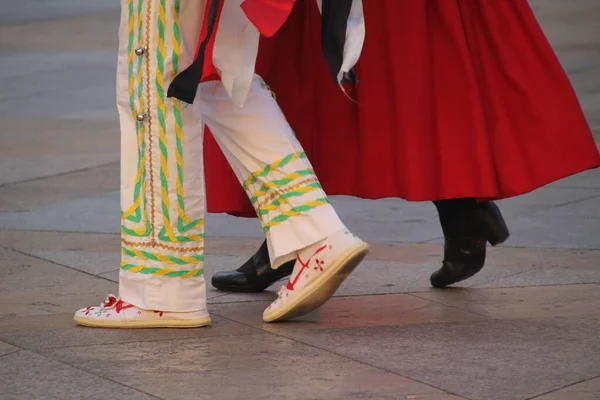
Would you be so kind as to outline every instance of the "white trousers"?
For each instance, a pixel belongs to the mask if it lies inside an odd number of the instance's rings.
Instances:
[[[117,85],[117,99],[121,131],[121,205],[122,259],[120,277],[120,295],[123,300],[143,309],[178,312],[198,311],[206,309],[206,289],[203,275],[205,194],[202,149],[204,124],[209,127],[251,200],[263,226],[274,268],[295,257],[296,252],[344,227],[328,201],[302,149],[268,88],[259,76],[255,76],[243,108],[235,105],[220,82],[200,83],[195,103],[187,105],[165,96],[168,86],[176,74],[192,62],[196,48],[204,2],[196,0],[122,0],[122,14],[120,30]]]

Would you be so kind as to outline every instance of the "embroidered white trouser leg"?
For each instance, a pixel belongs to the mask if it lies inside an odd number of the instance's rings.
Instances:
[[[242,108],[235,106],[220,83],[205,83],[199,86],[202,115],[255,208],[266,234],[272,266],[275,268],[295,257],[295,252],[310,245],[344,227],[324,193],[302,148],[267,86],[260,77],[255,76],[247,100]]]
[[[204,1],[180,0],[122,0],[117,85],[117,100],[121,126],[121,207],[122,257],[119,292],[123,300],[143,309],[179,312],[197,311],[206,309],[206,292],[203,274],[204,242],[204,186],[202,152],[203,118],[210,127],[258,212],[268,239],[270,253],[275,266],[294,257],[296,251],[321,239],[343,227],[321,188],[305,155],[267,88],[255,77],[244,107],[235,106],[220,83],[210,82],[201,84],[194,105],[187,105],[166,96],[168,86],[176,74],[192,62],[197,44]]]

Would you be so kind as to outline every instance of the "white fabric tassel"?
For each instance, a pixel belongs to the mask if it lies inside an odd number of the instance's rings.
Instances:
[[[357,63],[362,51],[365,35],[365,27],[362,0],[353,0],[346,31],[346,39],[343,51],[343,62],[340,70],[337,76],[338,83],[341,83],[343,78]]]

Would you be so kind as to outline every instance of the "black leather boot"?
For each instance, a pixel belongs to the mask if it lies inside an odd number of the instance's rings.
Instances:
[[[431,286],[438,288],[442,288],[469,278],[479,272],[485,264],[487,242],[494,246],[503,242],[509,237],[509,232],[498,207],[493,201],[478,203],[473,199],[440,200],[434,202],[437,207],[445,239],[444,252],[444,258],[441,268],[433,273],[430,278]]]
[[[295,260],[290,261],[280,266],[277,270],[271,268],[266,240],[254,255],[245,263],[241,267],[234,271],[217,272],[212,278],[211,283],[216,289],[233,292],[261,292],[277,281],[291,275],[295,264]]]

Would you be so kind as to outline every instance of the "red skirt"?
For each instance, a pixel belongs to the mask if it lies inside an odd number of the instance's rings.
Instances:
[[[335,84],[320,50],[320,16],[314,1],[299,1],[288,21],[276,35],[261,42],[257,71],[272,88],[283,111],[304,148],[326,192],[372,199],[394,197],[417,201],[470,197],[482,199],[499,199],[526,193],[554,181],[600,165],[600,156],[573,89],[526,1],[466,0],[379,0],[364,2],[367,37],[362,57],[357,66],[358,88],[347,91],[358,103],[350,101]],[[207,133],[204,153],[205,157],[208,212],[254,216],[253,209],[214,140]]]

